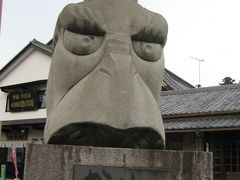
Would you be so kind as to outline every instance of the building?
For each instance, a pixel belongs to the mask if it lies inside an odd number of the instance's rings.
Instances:
[[[225,85],[221,86],[204,88],[162,92],[162,94],[159,105],[163,116],[167,139],[167,149],[194,151],[209,151],[213,152],[214,164],[214,180],[240,180],[240,85]]]
[[[24,147],[26,143],[43,143],[43,130],[46,119],[46,86],[50,64],[51,48],[35,40],[33,40],[10,61],[0,72],[0,85],[1,89],[0,94],[0,113],[2,128],[2,132],[0,138],[0,160],[0,164],[7,164],[7,178],[13,178],[13,173],[9,172],[14,172],[11,154],[11,146],[17,147],[18,166],[21,179],[24,165]]]

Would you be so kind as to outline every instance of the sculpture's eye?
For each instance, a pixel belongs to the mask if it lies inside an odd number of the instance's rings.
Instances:
[[[101,45],[103,38],[103,36],[89,35],[74,33],[67,30],[65,30],[64,33],[63,42],[64,46],[66,49],[74,54],[79,55],[88,55],[94,53]]]
[[[141,58],[147,61],[148,61],[152,62],[157,61],[161,58],[162,54],[162,48],[161,44],[145,42],[137,41],[133,41],[132,44],[133,44],[133,48],[136,54]]]

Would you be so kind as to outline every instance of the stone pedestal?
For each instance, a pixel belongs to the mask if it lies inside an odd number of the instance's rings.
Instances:
[[[41,180],[45,179],[58,180],[212,180],[212,153],[202,152],[165,151],[159,150],[133,149],[105,148],[97,147],[84,147],[76,146],[54,145],[37,145],[31,144],[26,149],[24,180]]]

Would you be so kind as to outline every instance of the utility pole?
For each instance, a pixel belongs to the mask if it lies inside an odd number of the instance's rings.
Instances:
[[[193,57],[188,57],[199,62],[199,82],[197,86],[199,89],[201,86],[201,62],[204,62],[205,60]]]

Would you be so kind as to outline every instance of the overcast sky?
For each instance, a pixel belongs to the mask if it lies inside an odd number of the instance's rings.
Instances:
[[[139,0],[140,4],[149,9],[163,15],[168,22],[169,28],[168,40],[164,50],[165,54],[166,67],[170,70],[190,83],[194,85],[198,85],[198,62],[188,57],[193,57],[206,60],[201,65],[201,82],[202,86],[214,86],[219,84],[224,77],[229,76],[238,82],[240,79],[240,29],[240,4],[239,0]],[[39,0],[3,0],[3,7],[2,24],[0,38],[0,69],[9,61],[34,38],[44,43],[48,42],[52,38],[56,20],[59,13],[66,4],[73,2],[79,2],[79,0]]]

